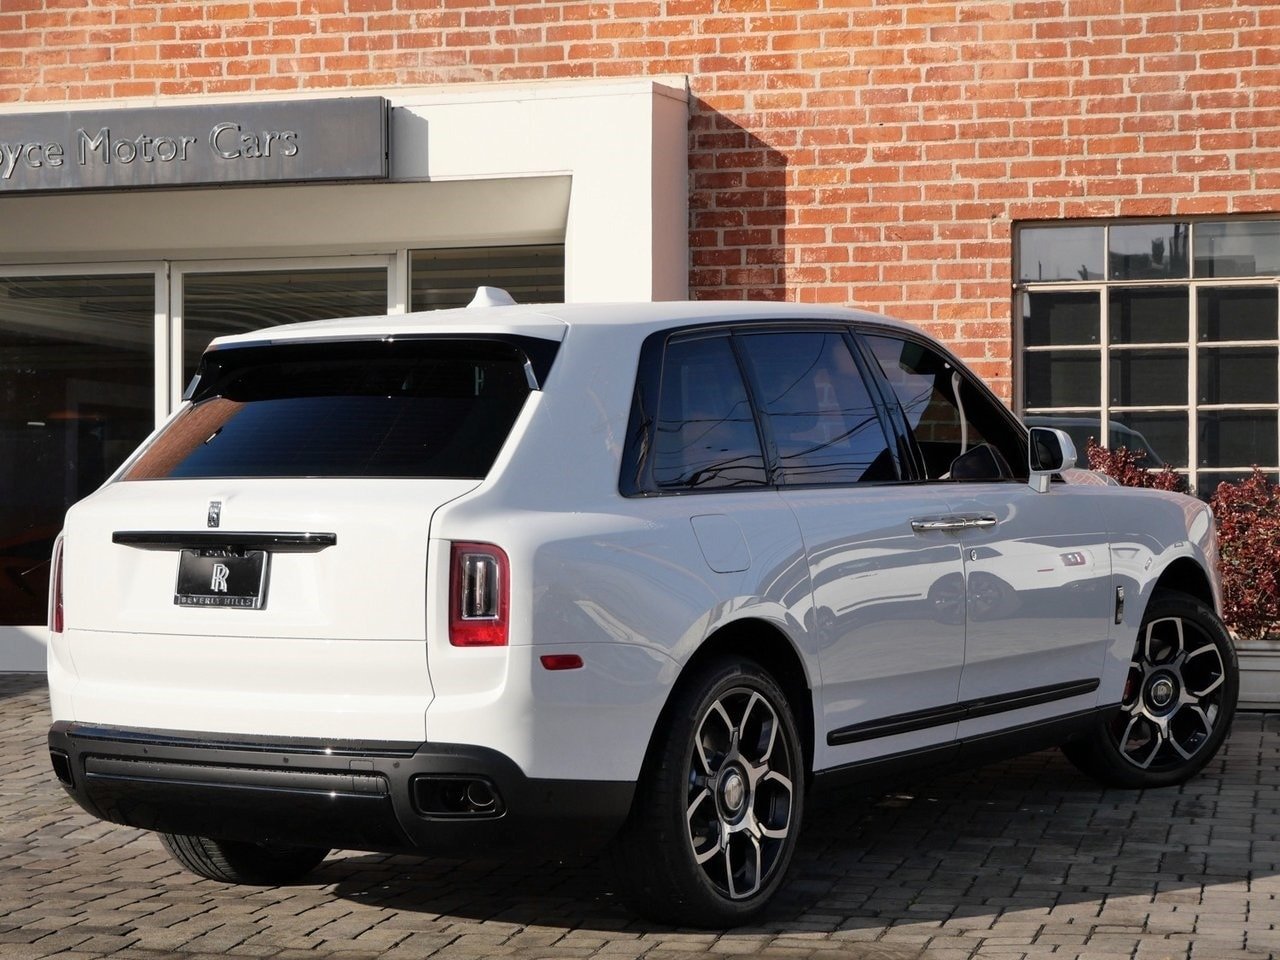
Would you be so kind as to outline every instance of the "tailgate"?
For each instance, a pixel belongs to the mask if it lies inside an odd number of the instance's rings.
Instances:
[[[432,697],[425,643],[428,524],[435,507],[476,487],[476,480],[297,480],[175,481],[112,484],[70,511],[64,536],[65,632],[52,640],[51,683],[66,696],[55,696],[55,716],[98,723],[174,730],[422,741],[424,712]],[[263,544],[263,595],[259,607],[188,605],[177,595],[183,551],[217,553],[220,535],[236,554],[256,538]],[[209,529],[210,504],[219,504],[219,528]],[[283,534],[283,550],[269,545]]]

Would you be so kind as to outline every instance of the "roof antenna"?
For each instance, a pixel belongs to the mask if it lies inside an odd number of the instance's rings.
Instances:
[[[505,306],[516,305],[515,301],[508,292],[501,288],[492,286],[479,286],[473,298],[468,305],[468,308],[479,308],[497,306]]]

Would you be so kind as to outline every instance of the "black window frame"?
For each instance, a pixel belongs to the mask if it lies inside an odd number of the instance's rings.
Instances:
[[[1029,451],[1029,433],[1019,418],[945,346],[910,329],[861,321],[813,320],[795,319],[729,323],[675,328],[650,334],[641,346],[619,477],[619,493],[625,497],[709,495],[768,490],[828,489],[837,487],[914,484],[1024,483]],[[887,442],[893,454],[900,478],[849,483],[788,483],[780,477],[777,451],[766,417],[762,416],[752,381],[736,344],[734,353],[756,424],[766,468],[767,482],[763,485],[696,488],[659,487],[653,480],[650,454],[657,417],[663,364],[668,345],[677,340],[701,337],[727,337],[733,345],[736,337],[769,332],[836,332],[842,336],[874,404]],[[870,335],[891,336],[917,344],[936,353],[958,371],[966,386],[984,399],[1017,441],[1017,462],[1010,461],[1011,477],[979,481],[930,478],[899,401],[864,337]]]

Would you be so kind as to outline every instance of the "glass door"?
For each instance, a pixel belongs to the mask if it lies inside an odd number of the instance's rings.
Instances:
[[[67,507],[99,486],[154,428],[163,367],[159,362],[163,324],[157,296],[164,270],[159,263],[50,269],[39,272],[0,271],[0,637],[11,650],[3,662],[7,668],[32,669],[43,665],[42,657],[33,664],[18,650],[36,641],[2,629],[46,623],[50,553]]]
[[[308,258],[304,260],[220,261],[173,264],[169,287],[172,340],[172,406],[194,374],[202,352],[213,338],[282,324],[339,317],[386,314],[396,302],[391,257]]]

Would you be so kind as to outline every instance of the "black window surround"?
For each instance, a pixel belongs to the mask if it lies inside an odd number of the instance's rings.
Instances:
[[[792,321],[784,325],[767,322],[676,329],[650,335],[642,346],[619,480],[619,492],[626,497],[639,497],[725,493],[746,489],[825,487],[849,484],[843,479],[832,482],[787,482],[773,440],[739,353],[739,368],[743,370],[766,464],[766,484],[746,487],[660,486],[653,478],[654,433],[658,417],[664,358],[669,344],[692,338],[725,337],[736,343],[742,337],[764,333],[838,333],[844,340],[870,396],[886,442],[886,451],[896,476],[867,478],[857,484],[884,484],[953,483],[961,480],[930,478],[924,458],[913,441],[907,419],[863,337],[867,335],[888,335],[938,353],[938,357],[959,373],[967,403],[981,406],[985,416],[1001,422],[1001,453],[1013,467],[1010,476],[999,479],[1017,483],[1026,471],[1027,449],[1026,431],[1018,419],[953,356],[930,341],[901,328],[862,323],[850,324],[816,320],[810,323]]]

